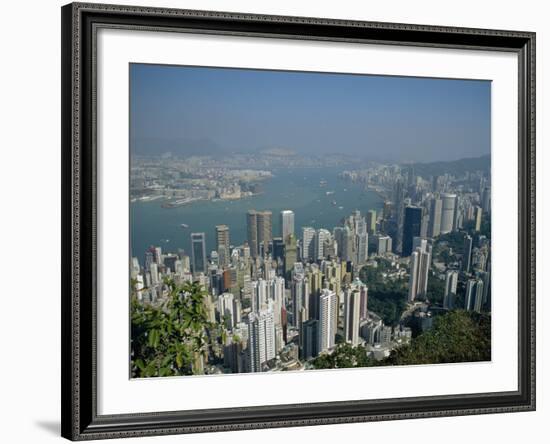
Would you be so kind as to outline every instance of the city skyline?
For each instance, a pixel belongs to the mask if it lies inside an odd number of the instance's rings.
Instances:
[[[491,213],[490,82],[147,65],[131,65],[130,212],[131,249],[130,254],[131,353],[129,363],[132,378],[291,371],[379,366],[486,361],[491,360]],[[399,157],[399,161],[373,161],[373,157]],[[158,136],[175,140],[169,144],[152,140]]]

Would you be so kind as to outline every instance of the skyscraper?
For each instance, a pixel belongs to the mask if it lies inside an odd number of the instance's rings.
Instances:
[[[446,193],[441,193],[442,207],[440,233],[445,234],[453,231],[455,216],[456,194]]]
[[[440,232],[442,212],[442,202],[440,198],[434,197],[431,201],[430,205],[430,209],[428,229],[428,236],[433,238],[439,236]]]
[[[377,217],[376,210],[375,210],[370,209],[367,213],[367,229],[369,234],[375,234],[376,232],[376,223]]]
[[[285,241],[285,245],[284,250],[285,251],[284,262],[285,278],[288,279],[290,278],[290,273],[294,265],[298,261],[297,254],[297,244],[295,236],[292,234],[287,237]]]
[[[248,245],[250,249],[250,255],[254,258],[258,256],[258,229],[257,212],[254,210],[249,210],[247,213],[247,233]]]
[[[249,210],[247,213],[247,237],[251,255],[254,258],[260,255],[267,255],[269,248],[269,244],[272,239],[272,211],[263,211]]]
[[[429,273],[431,262],[431,255],[432,249],[431,245],[423,244],[421,247],[417,247],[411,255],[409,284],[408,301],[410,302],[414,301],[418,296],[426,296]]]
[[[361,291],[357,288],[347,288],[344,293],[344,340],[354,346],[359,345],[360,313]]]
[[[191,250],[192,270],[194,274],[205,273],[207,265],[206,262],[206,254],[205,233],[191,233]]]
[[[475,231],[478,232],[481,230],[482,214],[482,208],[478,206],[475,207],[474,215],[475,227]]]
[[[270,243],[272,239],[272,211],[262,211],[257,213],[257,220],[258,236],[257,234],[259,254],[266,256],[268,252]]]
[[[465,310],[479,312],[481,312],[484,291],[483,290],[484,285],[482,280],[478,278],[473,279],[469,279],[466,286],[465,301]]]
[[[314,260],[321,260],[326,257],[325,248],[332,238],[331,234],[328,230],[324,229],[320,229],[315,232],[314,247]]]
[[[274,358],[276,354],[275,349],[275,332],[273,312],[270,308],[259,312],[251,312],[248,316],[248,333],[249,363],[251,372],[261,372],[263,364]]]
[[[234,295],[230,293],[224,293],[219,296],[218,301],[218,309],[220,316],[220,322],[224,323],[227,329],[232,329],[236,323],[235,314],[235,302]]]
[[[318,351],[319,353],[327,351],[335,346],[336,322],[338,315],[338,298],[335,292],[327,289],[322,289],[319,301],[319,315],[318,338]]]
[[[403,228],[403,232],[402,255],[407,256],[411,255],[413,247],[413,241],[414,237],[420,236],[422,216],[422,208],[414,206],[409,206],[405,208],[405,212]]]
[[[302,359],[308,360],[318,355],[318,347],[319,343],[318,338],[318,331],[319,321],[315,319],[311,319],[303,323],[302,328],[301,337],[302,335],[301,346],[301,353]]]
[[[284,241],[290,234],[294,234],[294,212],[290,210],[283,210],[280,214],[281,235]]]
[[[462,270],[467,273],[469,273],[470,272],[472,252],[472,245],[473,241],[471,236],[467,235],[464,238],[463,250],[462,263]]]
[[[310,294],[309,289],[309,283],[305,276],[302,264],[296,262],[293,272],[291,284],[291,294],[293,309],[293,326],[300,330],[302,323],[309,319],[309,298]]]
[[[216,249],[218,253],[219,257],[219,262],[221,266],[225,266],[229,263],[230,255],[230,240],[229,227],[226,225],[216,225]]]
[[[314,228],[310,227],[302,227],[302,247],[301,251],[302,261],[305,262],[313,261],[315,253],[315,242],[316,232]]]
[[[447,270],[445,278],[445,286],[443,302],[443,308],[450,309],[454,308],[454,301],[456,296],[458,277],[458,272],[454,270]]]

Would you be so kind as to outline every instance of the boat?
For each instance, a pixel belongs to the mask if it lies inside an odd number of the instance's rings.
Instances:
[[[183,228],[189,228],[189,225],[188,225],[184,223],[183,222],[180,226]]]

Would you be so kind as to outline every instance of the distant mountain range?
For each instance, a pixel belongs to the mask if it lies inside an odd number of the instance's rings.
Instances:
[[[420,175],[425,177],[443,175],[447,173],[454,175],[460,175],[468,171],[482,171],[489,175],[491,166],[491,156],[489,154],[478,157],[467,158],[451,161],[442,161],[426,163],[413,163],[408,165],[413,166],[415,174]]]

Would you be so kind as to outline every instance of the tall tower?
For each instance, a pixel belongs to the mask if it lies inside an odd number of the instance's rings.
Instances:
[[[443,302],[443,308],[450,309],[454,308],[454,300],[456,295],[458,278],[458,272],[454,270],[447,270],[445,278],[445,286]]]
[[[255,259],[258,255],[258,223],[257,212],[254,210],[249,210],[247,213],[247,235],[248,243],[250,250],[250,255]]]
[[[354,346],[359,345],[359,332],[361,293],[359,289],[349,288],[344,291],[344,340]]]
[[[281,236],[284,241],[290,234],[294,235],[294,212],[290,210],[283,210],[280,214],[280,218]]]
[[[455,214],[456,194],[446,193],[441,193],[442,207],[440,233],[445,234],[450,232],[453,230]]]
[[[441,228],[442,206],[442,199],[435,197],[431,200],[430,207],[429,219],[428,230],[428,236],[433,238],[440,235]]]
[[[481,308],[483,300],[483,296],[484,292],[483,289],[484,285],[482,280],[478,278],[474,279],[469,279],[467,283],[465,297],[465,309],[469,311],[481,312]]]
[[[410,302],[414,301],[417,297],[426,295],[431,258],[432,247],[424,242],[421,247],[417,247],[411,255],[409,284],[408,301]]]
[[[336,322],[338,315],[338,298],[335,292],[328,289],[322,289],[319,301],[319,314],[318,337],[318,352],[324,352],[334,347],[336,331]]]
[[[421,231],[422,211],[422,207],[411,206],[407,206],[405,210],[403,229],[402,256],[407,256],[411,255],[413,247],[413,241],[414,237],[419,237]]]
[[[464,248],[462,260],[462,270],[467,273],[469,273],[470,272],[472,252],[472,245],[473,241],[471,236],[467,235],[464,238]]]
[[[253,312],[248,315],[248,325],[250,369],[251,372],[261,372],[263,364],[275,357],[275,331],[273,313],[271,309],[262,310],[258,313]]]
[[[219,262],[221,266],[225,266],[229,263],[230,255],[230,236],[229,227],[226,225],[216,225],[216,249],[218,253],[219,257]]]
[[[205,273],[207,265],[206,262],[206,252],[205,237],[205,233],[191,233],[191,250],[192,270],[194,274]]]
[[[367,229],[369,234],[375,234],[376,232],[376,223],[377,217],[376,210],[375,210],[370,209],[367,213]]]
[[[269,245],[272,239],[272,211],[262,211],[257,213],[257,226],[258,232],[257,236],[258,244],[259,254],[267,255],[269,249]]]
[[[302,227],[302,248],[301,253],[303,262],[308,262],[314,260],[315,250],[315,242],[316,232],[314,228],[310,227]]]

